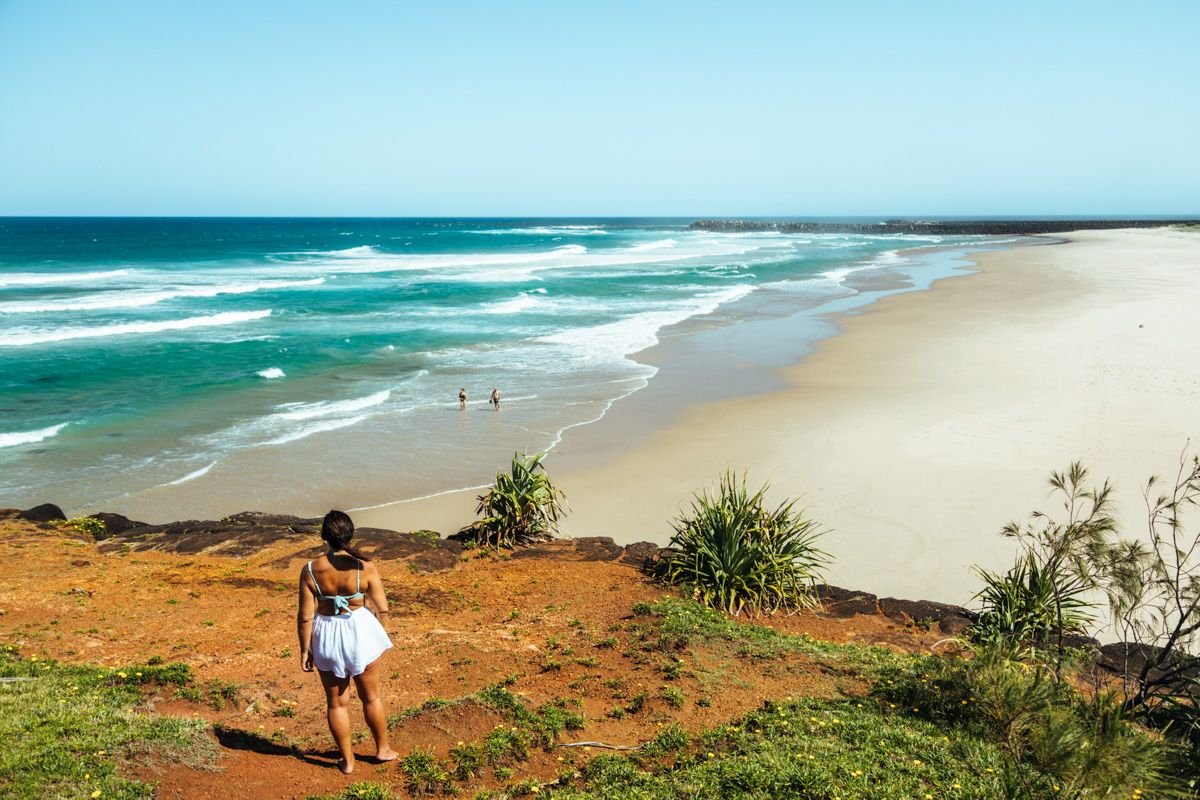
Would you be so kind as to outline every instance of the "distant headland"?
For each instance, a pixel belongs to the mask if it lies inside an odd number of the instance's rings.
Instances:
[[[689,229],[722,232],[746,232],[777,231],[786,233],[917,234],[948,235],[1028,235],[1086,230],[1138,228],[1152,228],[1177,225],[1188,226],[1200,225],[1200,219],[1056,219],[893,219],[871,223],[857,223],[756,219],[704,219],[693,222]]]

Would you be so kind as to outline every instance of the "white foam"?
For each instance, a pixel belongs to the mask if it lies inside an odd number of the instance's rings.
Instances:
[[[0,275],[0,287],[13,286],[36,286],[100,281],[128,275],[130,270],[124,269],[99,271],[68,273],[14,273],[6,275]]]
[[[33,431],[6,433],[0,433],[0,448],[10,447],[39,442],[55,436],[70,423],[66,422],[53,426]]]
[[[318,433],[335,430],[355,425],[367,419],[372,415],[358,415],[354,417],[330,420],[322,420],[296,428],[279,437],[263,442],[264,445],[280,445],[300,440]]]
[[[489,314],[515,314],[539,306],[540,302],[537,298],[528,294],[522,294],[517,297],[509,300],[486,304],[480,309],[480,313]]]
[[[573,235],[577,236],[592,235],[608,235],[608,231],[602,228],[578,225],[562,225],[560,226],[540,226],[517,228],[507,228],[468,230],[463,232],[470,234],[487,235]]]
[[[339,256],[344,257],[357,257],[379,255],[383,255],[377,248],[371,245],[363,245],[343,249],[328,251],[324,251],[325,255]]]
[[[271,380],[285,377],[285,373],[281,368],[275,367],[271,367],[258,371],[256,374],[264,379]]]
[[[589,360],[610,360],[641,351],[658,343],[657,333],[663,328],[695,316],[711,313],[724,304],[744,297],[756,289],[751,285],[737,285],[726,289],[705,293],[668,309],[642,312],[615,322],[585,328],[570,330],[540,338],[542,342],[567,346],[573,356]]]
[[[0,303],[0,313],[40,313],[66,311],[86,311],[146,307],[174,299],[185,298],[205,298],[231,294],[243,294],[281,289],[322,285],[325,281],[324,277],[295,281],[262,281],[226,284],[181,286],[152,291],[115,291],[101,293],[80,299],[67,300],[63,299],[23,301]]]
[[[206,327],[215,327],[241,324],[265,318],[272,313],[270,309],[257,311],[237,312],[227,312],[206,316],[155,322],[120,323],[107,325],[49,330],[22,330],[0,335],[0,347],[26,346],[79,339],[183,330]]]
[[[287,410],[271,415],[277,419],[296,421],[347,413],[359,411],[385,403],[391,396],[391,390],[383,390],[370,395],[347,400],[335,401],[327,401],[305,404],[288,404],[279,407]]]
[[[633,252],[640,252],[670,248],[674,247],[678,244],[677,240],[671,238],[666,239],[642,243],[631,246],[629,250]]]
[[[214,461],[206,466],[189,473],[178,479],[162,484],[162,486],[175,486],[198,478],[208,473],[218,462]]]

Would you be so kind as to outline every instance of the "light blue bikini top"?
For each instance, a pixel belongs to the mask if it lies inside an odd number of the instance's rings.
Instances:
[[[351,595],[329,595],[323,594],[319,585],[316,580],[311,567],[312,562],[310,560],[306,566],[312,584],[319,600],[326,599],[333,601],[335,614],[346,613],[350,611],[349,600],[360,599],[364,596],[360,589],[361,561],[357,562],[358,567],[356,571],[356,593]]]

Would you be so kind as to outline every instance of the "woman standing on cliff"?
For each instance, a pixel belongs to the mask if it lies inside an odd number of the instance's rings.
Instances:
[[[349,544],[355,531],[351,519],[341,511],[329,511],[323,521],[321,535],[329,549],[328,553],[306,564],[299,575],[297,627],[301,664],[304,671],[318,670],[326,694],[328,726],[341,756],[339,767],[346,775],[353,771],[356,762],[351,743],[349,711],[349,686],[352,678],[362,703],[366,721],[376,744],[376,759],[382,762],[397,759],[388,739],[387,714],[379,689],[379,658],[392,644],[378,618],[389,611],[378,569]],[[367,600],[374,607],[374,615],[367,606]]]

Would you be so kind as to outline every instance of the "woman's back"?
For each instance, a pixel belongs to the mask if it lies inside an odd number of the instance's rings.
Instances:
[[[367,591],[370,585],[369,562],[363,562],[348,555],[347,554],[324,555],[309,562],[306,569],[318,595],[318,613],[328,616],[339,613],[336,597],[344,599],[347,610],[354,610],[364,605]]]

